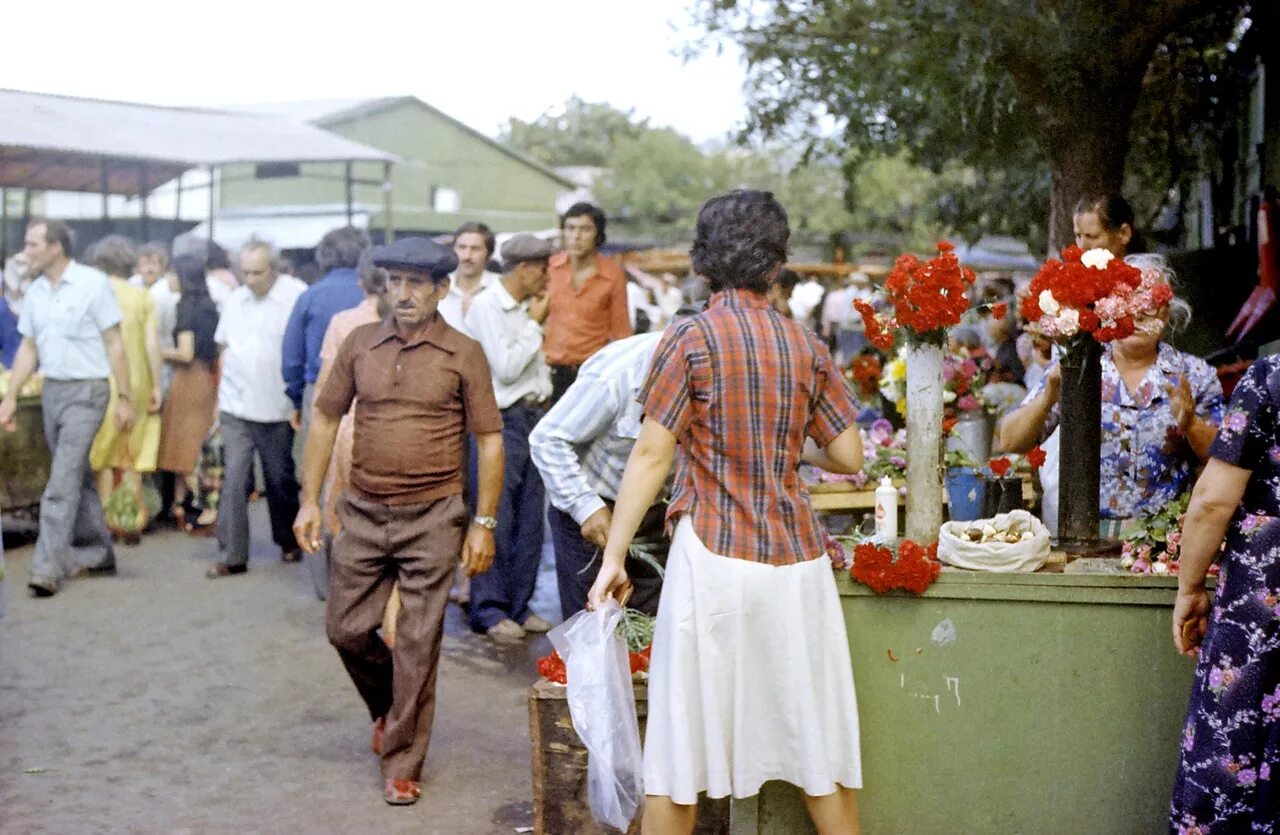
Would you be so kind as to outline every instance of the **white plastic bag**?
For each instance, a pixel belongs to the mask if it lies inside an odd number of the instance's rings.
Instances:
[[[943,563],[961,568],[994,572],[1032,572],[1042,567],[1048,559],[1050,551],[1050,536],[1045,524],[1028,512],[1020,509],[985,520],[947,522],[940,530],[937,557]],[[998,530],[1019,534],[1031,532],[1031,538],[1012,543],[996,542],[972,542],[964,537],[964,532],[973,528],[981,529],[988,524]]]
[[[627,650],[624,640],[615,633],[624,612],[612,598],[594,612],[580,611],[549,633],[549,638],[567,667],[567,698],[573,725],[588,751],[588,800],[596,821],[626,831],[643,801],[643,760]]]

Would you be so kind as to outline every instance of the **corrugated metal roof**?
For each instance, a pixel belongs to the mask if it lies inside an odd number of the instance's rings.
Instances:
[[[107,191],[130,195],[148,191],[190,167],[244,163],[344,161],[397,161],[397,156],[332,133],[310,123],[268,115],[166,107],[0,89],[0,186],[96,192],[102,189],[101,159],[113,161]],[[148,170],[145,181],[140,172],[144,162]]]

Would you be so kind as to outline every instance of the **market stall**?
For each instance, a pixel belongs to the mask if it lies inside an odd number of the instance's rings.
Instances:
[[[0,429],[0,509],[6,512],[38,505],[50,471],[51,459],[44,435],[40,397],[38,393],[19,397],[15,419],[16,431],[10,432]]]
[[[1176,580],[1166,577],[1061,573],[1057,566],[1032,574],[987,574],[947,569],[923,595],[879,595],[842,577],[840,583],[858,696],[864,779],[860,800],[862,823],[867,832],[953,833],[958,832],[1163,832],[1194,663],[1174,653],[1168,630]],[[732,831],[737,834],[813,832],[799,795],[789,786],[770,783],[758,797],[733,803]]]

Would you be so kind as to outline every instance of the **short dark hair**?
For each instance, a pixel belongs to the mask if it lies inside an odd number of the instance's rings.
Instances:
[[[45,238],[46,244],[58,243],[62,247],[63,253],[68,258],[72,258],[74,247],[74,235],[69,225],[60,220],[42,217],[34,217],[29,220],[27,228],[30,229],[37,226],[43,226],[45,230]]]
[[[137,265],[137,254],[132,242],[122,235],[108,235],[93,244],[86,254],[86,259],[95,267],[109,276],[128,277],[132,275]]]
[[[316,262],[321,269],[325,271],[342,268],[353,269],[357,267],[360,256],[370,245],[370,239],[365,231],[352,226],[345,226],[327,232],[318,244],[316,252]]]
[[[207,280],[207,272],[205,259],[195,254],[186,254],[175,257],[172,263],[173,271],[178,279],[181,297],[185,299],[190,298],[209,298]]]
[[[607,218],[603,210],[587,201],[573,204],[561,217],[559,227],[563,230],[566,221],[573,217],[587,216],[592,220],[597,230],[595,246],[600,248],[607,240],[606,234]]]
[[[770,274],[776,267],[785,262],[790,231],[785,210],[771,192],[756,190],[736,190],[710,199],[701,207],[697,220],[695,238],[690,254],[693,271],[707,277],[712,292],[728,289],[744,289],[763,294],[767,291]]]
[[[488,255],[492,257],[496,249],[496,238],[492,229],[484,223],[478,222],[468,222],[461,225],[456,231],[454,235],[454,243],[464,234],[477,234],[482,235]]]
[[[780,290],[789,296],[799,282],[801,277],[791,270],[785,268],[780,270],[773,283]]]

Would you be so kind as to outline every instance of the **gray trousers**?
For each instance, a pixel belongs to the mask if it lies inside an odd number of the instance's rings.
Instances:
[[[247,493],[253,474],[254,451],[261,460],[266,489],[266,496],[274,541],[285,553],[298,548],[291,528],[299,509],[292,448],[294,433],[288,422],[259,422],[244,420],[222,412],[220,418],[225,470],[218,508],[217,530],[221,559],[226,565],[239,566],[247,563],[249,554],[249,529]]]
[[[112,562],[114,555],[95,476],[89,465],[89,451],[106,413],[110,390],[107,380],[60,381],[46,379],[42,392],[43,427],[52,458],[50,475],[41,499],[39,532],[31,567],[31,576],[56,580],[81,568],[72,558],[71,546],[81,546],[89,550],[84,566],[94,566]]]

